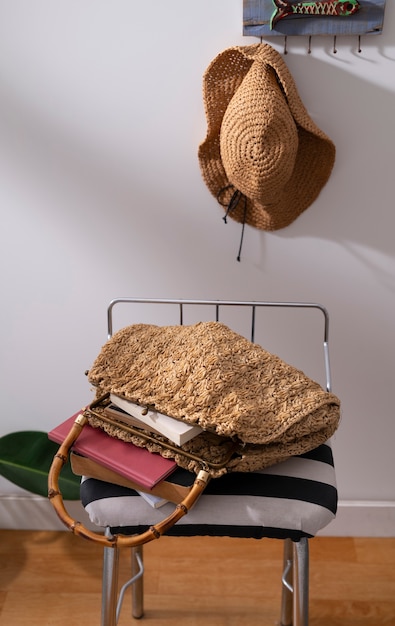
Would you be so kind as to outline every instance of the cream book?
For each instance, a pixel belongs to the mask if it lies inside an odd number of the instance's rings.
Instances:
[[[149,432],[161,435],[163,434],[160,431],[152,427],[149,427],[140,420],[134,417],[113,403],[106,405],[103,410],[105,414],[129,426],[132,426],[140,429],[149,430]]]
[[[192,425],[153,410],[147,409],[111,392],[110,397],[111,402],[133,418],[141,423],[140,427],[162,435],[174,443],[180,446],[199,434],[203,432],[202,428],[196,425]],[[123,415],[119,417],[127,424],[127,416]]]

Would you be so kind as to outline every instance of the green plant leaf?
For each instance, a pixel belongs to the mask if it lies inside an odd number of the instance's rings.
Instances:
[[[47,433],[39,431],[19,431],[0,437],[0,474],[11,482],[33,493],[46,497],[48,493],[48,473],[54,456],[60,448],[58,444],[48,439]],[[59,487],[65,500],[79,500],[80,478],[73,474],[69,463],[67,463],[62,470],[59,480]]]

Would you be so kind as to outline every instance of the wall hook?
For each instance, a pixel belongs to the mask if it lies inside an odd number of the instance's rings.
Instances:
[[[361,35],[359,35],[358,38],[358,53],[362,53],[361,44]]]
[[[337,39],[335,34],[334,38],[333,49],[333,53],[335,54],[337,53],[336,42]]]
[[[284,41],[284,55],[288,54],[287,47],[287,37],[285,34]]]
[[[311,54],[312,51],[311,46],[312,37],[310,34],[308,42],[308,54]]]

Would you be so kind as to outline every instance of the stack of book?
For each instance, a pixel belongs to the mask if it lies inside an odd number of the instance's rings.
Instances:
[[[99,428],[94,428],[87,424],[73,445],[70,454],[71,467],[74,473],[134,489],[152,506],[157,508],[169,501],[177,504],[181,502],[187,494],[195,479],[193,474],[179,468],[175,461],[150,452],[146,449],[110,436]],[[175,444],[181,445],[203,431],[199,426],[191,425],[152,410],[148,410],[121,397],[111,394],[111,403],[103,410],[118,421],[152,433],[161,434]],[[49,439],[61,444],[70,431],[78,412],[51,430],[48,434]]]

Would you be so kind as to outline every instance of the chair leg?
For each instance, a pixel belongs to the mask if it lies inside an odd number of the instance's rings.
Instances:
[[[294,542],[293,546],[294,560],[293,605],[293,626],[308,626],[309,618],[309,609],[308,605],[309,601],[309,546],[307,538],[303,538],[298,542]]]
[[[132,585],[132,617],[139,619],[143,616],[144,612],[143,580],[143,556],[143,546],[138,546],[131,549],[131,560],[132,578],[137,577],[136,578]]]
[[[117,604],[118,573],[119,555],[119,548],[115,546],[113,547],[105,547],[104,550],[103,566],[102,589],[102,603],[101,626],[116,626],[117,620],[116,614]]]
[[[281,615],[280,626],[292,626],[293,610],[293,542],[289,539],[284,540],[283,563],[282,587],[281,610]]]
[[[309,565],[309,548],[307,538],[303,538],[300,542],[293,542],[289,539],[285,540],[284,545],[283,571],[282,582],[281,626],[308,626],[308,619]]]

